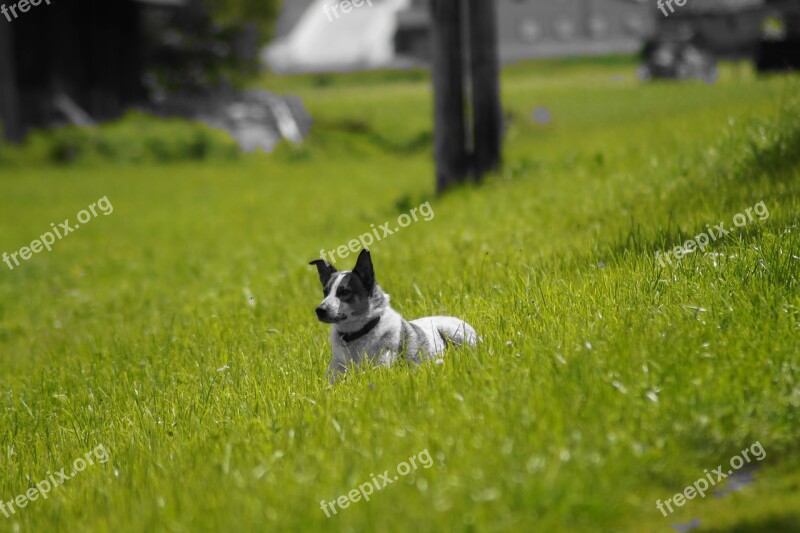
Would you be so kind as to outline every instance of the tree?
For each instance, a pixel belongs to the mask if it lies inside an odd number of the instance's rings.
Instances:
[[[199,2],[209,10],[213,22],[225,27],[238,26],[250,23],[257,27],[262,44],[267,42],[272,36],[275,21],[279,14],[284,0],[193,0]]]
[[[168,19],[159,21],[159,26],[151,28],[151,39],[154,43],[150,56],[150,89],[160,92],[187,90],[203,90],[224,84],[243,85],[246,80],[259,72],[261,65],[261,51],[263,46],[272,36],[273,28],[282,4],[282,0],[191,0],[185,9],[174,11]]]

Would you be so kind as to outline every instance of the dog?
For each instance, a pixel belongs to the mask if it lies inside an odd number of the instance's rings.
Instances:
[[[366,248],[359,255],[352,271],[338,271],[325,260],[315,260],[308,264],[316,266],[323,289],[324,298],[315,311],[320,322],[332,324],[330,337],[333,355],[326,375],[331,384],[352,367],[357,367],[367,361],[380,366],[389,366],[402,357],[415,364],[433,358],[443,353],[448,344],[475,346],[479,338],[471,325],[455,317],[435,316],[408,321],[390,306],[390,297],[377,285],[370,253]]]

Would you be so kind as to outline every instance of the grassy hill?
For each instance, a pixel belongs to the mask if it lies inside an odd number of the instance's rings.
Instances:
[[[800,214],[800,102],[796,77],[757,78],[738,67],[725,67],[719,84],[638,84],[629,59],[535,62],[507,68],[502,78],[508,120],[504,170],[481,185],[433,198],[430,81],[420,72],[264,79],[264,86],[302,96],[317,124],[303,147],[282,146],[274,155],[235,155],[217,135],[188,125],[132,119],[77,141],[64,132],[38,136],[24,149],[0,151],[0,252],[15,252],[105,196],[113,207],[13,269],[0,262],[0,500],[8,501],[103,446],[83,472],[0,521],[2,531],[373,531],[664,531],[695,520],[699,531],[787,531],[800,529]],[[441,364],[368,370],[330,388],[323,376],[330,357],[327,328],[313,317],[322,292],[310,260],[428,202],[436,216],[397,231],[371,246],[378,282],[406,317],[451,313],[471,322],[485,341],[475,350],[450,350]],[[667,518],[655,507],[758,442],[766,455],[750,462],[747,486],[719,483],[734,491],[690,499]],[[328,518],[320,507],[426,451],[432,461]],[[731,233],[692,253],[661,266],[655,252],[671,250],[722,223]],[[185,161],[158,162],[186,151]],[[353,256],[336,264],[349,269]]]

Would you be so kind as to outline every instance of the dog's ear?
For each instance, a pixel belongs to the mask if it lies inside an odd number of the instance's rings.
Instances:
[[[308,264],[312,265],[316,265],[318,272],[320,281],[324,289],[333,274],[337,272],[335,268],[326,261],[321,259],[312,261]]]
[[[367,290],[367,292],[371,294],[375,285],[375,275],[370,253],[367,249],[363,249],[359,255],[355,266],[353,272],[362,282]]]

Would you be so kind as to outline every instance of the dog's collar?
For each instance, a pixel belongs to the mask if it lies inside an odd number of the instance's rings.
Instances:
[[[380,316],[368,322],[362,329],[354,332],[341,332],[339,333],[341,340],[345,343],[349,343],[354,341],[366,335],[376,327],[380,320]]]

